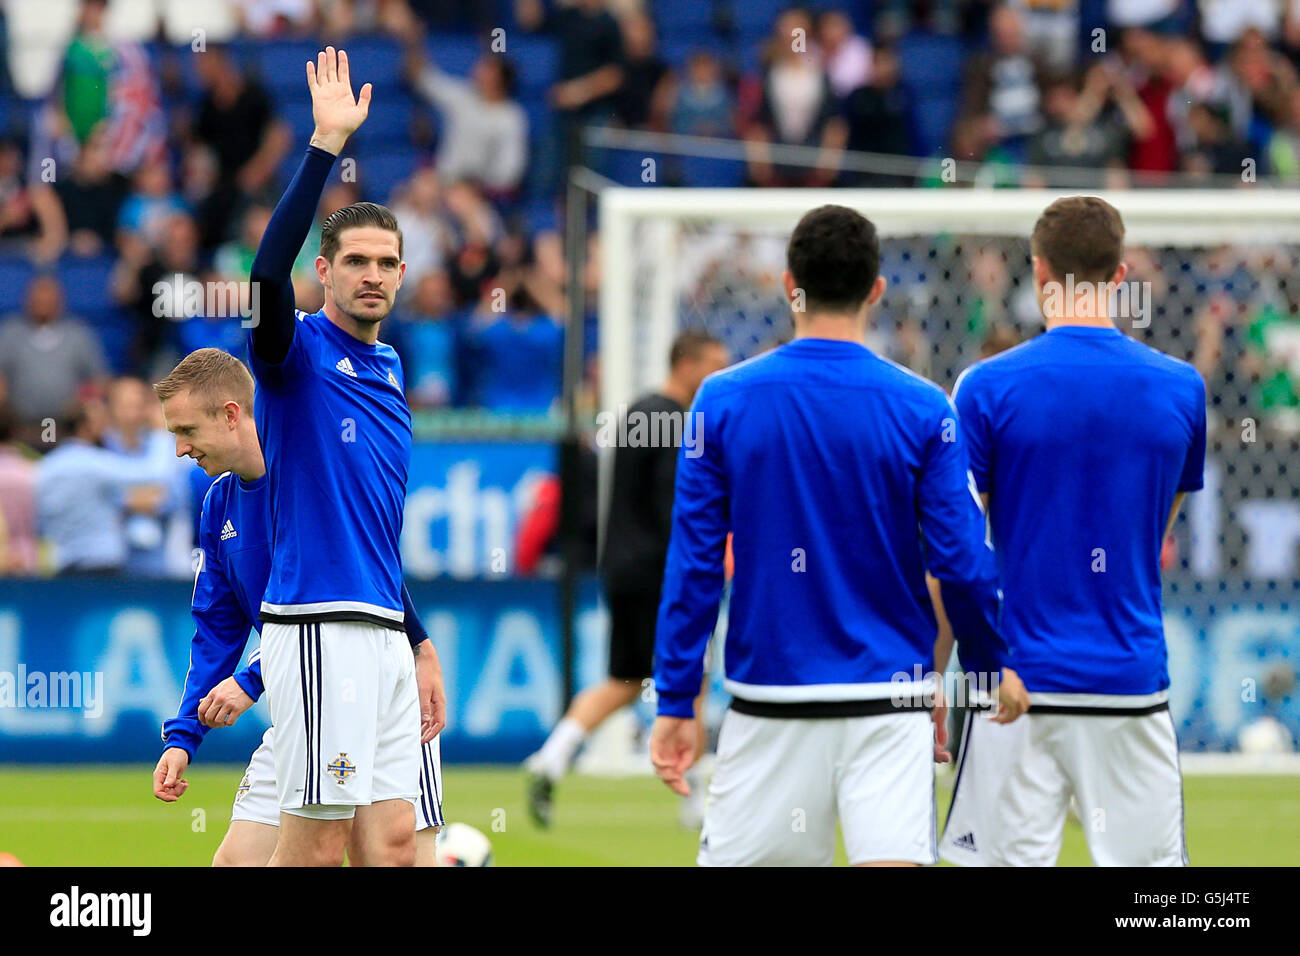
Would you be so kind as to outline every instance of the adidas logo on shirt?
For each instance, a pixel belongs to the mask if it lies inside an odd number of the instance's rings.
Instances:
[[[223,542],[237,536],[237,532],[228,518],[221,530],[220,538]]]
[[[336,365],[337,369],[347,375],[354,378],[358,377],[349,358],[345,356]]]
[[[953,844],[955,847],[975,852],[976,848],[975,839],[972,831],[956,838]]]

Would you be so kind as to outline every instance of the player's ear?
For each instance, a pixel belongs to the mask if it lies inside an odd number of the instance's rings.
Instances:
[[[323,285],[328,285],[327,281],[329,270],[329,261],[322,256],[318,255],[315,261],[315,266],[318,277]]]
[[[788,300],[793,302],[797,288],[795,280],[791,272],[787,269],[782,272],[782,283]]]
[[[876,304],[883,295],[887,287],[887,281],[884,276],[877,276],[868,294],[866,302],[867,306],[872,306]]]
[[[1117,268],[1115,273],[1111,279],[1111,284],[1117,286],[1123,282],[1128,272],[1127,263],[1121,260]]]
[[[1039,291],[1049,282],[1053,281],[1053,278],[1045,260],[1040,256],[1031,256],[1032,267],[1035,289]]]
[[[243,412],[237,402],[233,401],[229,401],[224,404],[223,409],[225,420],[228,426],[233,428],[237,426]]]

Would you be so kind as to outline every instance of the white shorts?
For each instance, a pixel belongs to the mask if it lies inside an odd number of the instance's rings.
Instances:
[[[259,746],[254,752],[236,793],[231,816],[231,821],[243,821],[275,826],[280,825],[280,812],[275,777],[274,748],[274,727],[267,729]],[[420,795],[414,802],[416,812],[416,831],[444,824],[441,801],[440,737],[435,737],[431,742],[421,745]]]
[[[1012,724],[1000,725],[968,712],[954,793],[940,846],[943,859],[956,864],[978,866],[1051,866],[1057,862],[1071,797],[1075,799],[1092,860],[1096,866],[1186,866],[1181,777],[1175,731],[1169,711],[1131,715],[1037,714],[1032,710]]]
[[[413,743],[420,738],[420,716],[413,655],[404,633],[368,623],[345,621],[302,624],[264,623],[261,645],[263,676],[276,739],[274,757],[279,809],[315,819],[341,819],[353,817],[356,807],[393,799],[418,799],[421,754]]]
[[[268,727],[259,745],[254,752],[244,775],[237,789],[232,809],[231,820],[279,826],[280,817],[273,750],[274,740],[274,727]]]
[[[930,864],[937,862],[932,719],[927,711],[911,711],[849,718],[792,718],[751,716],[731,709],[723,719],[697,859],[700,866],[832,865],[838,818],[850,863],[897,861]]]

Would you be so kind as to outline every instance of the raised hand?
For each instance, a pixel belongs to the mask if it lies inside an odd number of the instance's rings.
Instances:
[[[363,85],[358,96],[354,98],[350,80],[348,59],[345,51],[328,47],[318,55],[316,63],[308,62],[306,66],[308,85],[311,93],[315,126],[311,144],[336,155],[341,151],[347,139],[367,118],[373,87],[369,82]]]

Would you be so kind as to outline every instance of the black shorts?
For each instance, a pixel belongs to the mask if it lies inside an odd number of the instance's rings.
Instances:
[[[655,634],[660,594],[658,589],[652,591],[632,591],[607,592],[606,599],[610,616],[609,673],[611,677],[626,680],[643,680],[653,675]]]

